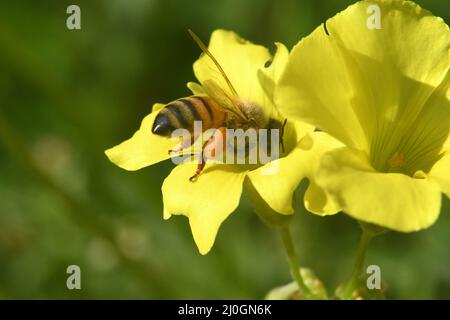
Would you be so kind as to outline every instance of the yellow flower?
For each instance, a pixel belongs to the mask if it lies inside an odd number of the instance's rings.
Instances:
[[[164,219],[180,214],[188,217],[194,240],[203,255],[211,249],[220,225],[238,207],[244,183],[249,191],[249,195],[263,215],[274,211],[283,215],[293,214],[292,199],[293,193],[302,179],[307,176],[311,176],[318,158],[317,153],[338,142],[322,133],[313,133],[313,127],[300,122],[287,121],[284,137],[286,152],[280,159],[258,166],[232,165],[216,163],[207,163],[206,168],[195,183],[188,181],[196,169],[197,163],[183,163],[174,168],[163,184]],[[234,32],[218,30],[212,34],[208,49],[219,62],[235,88],[239,96],[262,107],[266,115],[284,120],[275,108],[272,101],[277,81],[287,61],[288,51],[282,44],[277,44],[277,51],[270,66],[265,69],[264,65],[273,57],[266,48],[251,43],[238,37]],[[173,148],[178,142],[152,133],[152,126],[158,111],[165,105],[157,103],[150,114],[144,118],[140,128],[132,137],[119,145],[107,150],[106,154],[113,163],[127,170],[136,170],[170,158],[168,150]],[[228,88],[208,56],[202,56],[194,64],[194,72],[200,83],[212,79],[219,82],[222,88]],[[310,206],[316,206],[333,213],[336,209],[328,203],[324,193],[316,186],[312,184],[308,196],[313,199],[308,202]],[[195,95],[204,95],[203,86],[192,82],[187,85]],[[279,165],[273,174],[268,173],[272,165]]]
[[[442,20],[412,2],[375,0],[358,2],[329,20],[296,45],[289,56],[286,71],[278,82],[276,103],[284,115],[308,122],[340,140],[346,146],[329,152],[323,156],[315,181],[339,204],[346,213],[357,219],[399,231],[410,232],[428,227],[434,223],[440,213],[441,191],[450,197],[450,145],[449,132],[450,124],[449,59],[450,37],[449,28]]]

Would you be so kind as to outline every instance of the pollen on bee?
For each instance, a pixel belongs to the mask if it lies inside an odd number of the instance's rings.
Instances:
[[[392,168],[396,168],[400,167],[404,165],[406,161],[404,155],[399,153],[395,153],[388,161],[389,166]]]

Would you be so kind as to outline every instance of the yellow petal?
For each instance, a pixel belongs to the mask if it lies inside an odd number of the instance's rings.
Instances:
[[[266,72],[276,83],[279,80],[284,70],[288,60],[289,52],[289,51],[284,44],[277,42],[275,43],[276,47],[276,51],[272,61],[269,67],[267,69],[266,67]]]
[[[441,85],[449,68],[450,31],[444,22],[411,2],[403,1],[363,1],[355,4],[326,22],[327,35],[323,24],[295,47],[290,55],[286,71],[282,76],[276,102],[281,111],[289,117],[294,116],[307,121],[331,134],[353,148],[362,150],[373,157],[372,161],[378,170],[386,165],[386,161],[400,149],[407,150],[418,150],[413,144],[421,141],[421,150],[427,150],[430,144],[434,151],[441,141],[435,142],[437,137],[448,136],[448,121],[429,121],[429,114],[439,110],[448,110],[448,102],[426,103],[436,88]],[[371,5],[377,5],[381,10],[381,29],[369,29],[367,25],[370,15],[367,11]]]
[[[340,54],[349,76],[349,81],[356,92],[365,92],[360,101],[354,93],[352,104],[365,107],[357,113],[367,115],[361,121],[366,129],[366,135],[371,142],[370,151],[372,165],[379,171],[389,171],[388,161],[397,154],[402,154],[407,164],[397,171],[410,175],[419,170],[428,171],[439,156],[439,152],[449,132],[450,116],[450,103],[447,95],[450,78],[448,74],[449,64],[450,32],[447,25],[440,19],[411,2],[402,1],[375,1],[370,3],[361,2],[348,8],[345,12],[328,21],[327,27],[331,37],[337,42]],[[368,25],[368,12],[374,5],[380,8],[381,30],[362,28],[351,34],[346,31],[349,25]]]
[[[271,56],[269,52],[265,47],[253,44],[241,38],[233,32],[222,30],[217,30],[212,33],[208,49],[220,64],[240,97],[267,109],[269,115],[271,111],[270,103],[259,83],[257,75],[259,69],[263,68],[266,62],[270,60]],[[194,64],[194,72],[198,80],[202,83],[207,80],[213,80],[217,82],[221,88],[227,90],[228,94],[231,94],[227,84],[210,58],[206,55],[202,55]]]
[[[300,140],[297,146],[290,151],[286,156],[271,162],[257,169],[249,172],[248,176],[255,189],[272,209],[282,214],[291,214],[295,211],[292,206],[292,197],[299,184],[303,178],[308,178],[313,182],[315,178],[315,172],[321,157],[325,152],[342,145],[337,140],[322,132],[314,132]],[[323,202],[325,199],[314,196],[308,201],[314,204],[310,205],[310,208],[319,209],[319,205],[315,205],[315,202],[319,201]],[[330,208],[331,204],[327,208],[329,213],[334,213],[338,211],[336,206],[334,211]],[[301,123],[296,123],[296,125],[301,127]]]
[[[197,167],[195,163],[179,164],[164,181],[162,188],[164,207],[164,218],[167,219],[173,214],[178,215],[184,215],[188,217],[194,240],[201,254],[207,254],[213,245],[216,235],[221,224],[237,207],[239,203],[246,171],[239,171],[235,166],[217,165],[207,165],[205,169],[196,182],[190,182],[189,178],[194,174]]]
[[[387,65],[397,67],[399,71],[407,77],[436,88],[442,81],[449,67],[448,51],[450,47],[450,32],[448,27],[440,17],[434,17],[432,13],[409,1],[385,0],[375,0],[373,1],[361,1],[349,7],[344,11],[327,21],[326,27],[330,35],[334,37],[348,49]],[[373,28],[371,17],[374,17],[374,5],[380,9],[380,29],[369,29],[369,24]],[[350,27],[353,32],[348,32]]]
[[[276,85],[280,79],[281,75],[284,70],[288,60],[289,52],[287,48],[281,43],[275,43],[277,49],[272,61],[269,67],[258,70],[258,78],[261,86],[265,92],[270,101],[275,102],[274,98]]]
[[[129,139],[116,146],[105,151],[105,153],[110,160],[121,168],[132,171],[137,170],[156,163],[170,158],[168,151],[180,142],[179,141],[153,134],[151,130],[155,118],[163,104],[155,104],[153,108],[153,112],[144,118],[138,131]]]
[[[307,210],[312,213],[322,216],[330,215],[335,214],[342,210],[341,206],[334,200],[330,194],[326,192],[327,191],[320,187],[315,183],[314,175],[313,178],[309,179],[309,185],[305,193],[304,198],[304,205]]]
[[[205,95],[205,92],[201,85],[195,82],[189,82],[188,81],[187,86],[191,92],[195,95]]]
[[[404,232],[409,232],[427,228],[435,222],[440,212],[441,198],[440,187],[431,179],[425,176],[421,178],[413,178],[406,175],[395,173],[380,173],[375,171],[368,162],[367,156],[360,152],[345,147],[331,151],[323,156],[318,173],[316,182],[334,197],[335,201],[342,207],[344,212],[359,220],[371,223],[394,230]]]
[[[364,136],[364,132],[352,107],[348,100],[352,89],[346,79],[345,74],[334,45],[326,36],[322,27],[319,27],[309,36],[296,45],[291,52],[285,71],[282,75],[275,92],[275,102],[279,110],[287,117],[306,121],[329,133],[346,144],[357,147],[368,146]]]
[[[429,173],[430,178],[436,181],[441,187],[443,192],[450,198],[450,153],[442,157],[433,167]]]
[[[155,103],[152,107],[152,112],[156,112],[162,109],[163,107],[164,109],[165,104],[161,103]]]

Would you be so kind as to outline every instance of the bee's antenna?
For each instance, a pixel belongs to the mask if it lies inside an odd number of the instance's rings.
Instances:
[[[283,140],[284,136],[284,132],[287,121],[287,118],[285,118],[285,119],[282,126],[281,131],[281,136],[280,141],[282,149],[282,152],[285,153],[284,138]]]
[[[213,62],[216,66],[223,77],[224,79],[227,83],[233,95],[238,96],[237,92],[221,66],[220,65],[219,63],[208,49],[207,47],[197,35],[190,29],[188,29],[189,34],[190,34],[193,39],[201,49]]]

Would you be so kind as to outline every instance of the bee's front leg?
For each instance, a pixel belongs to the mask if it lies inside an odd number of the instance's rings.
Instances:
[[[187,136],[177,145],[172,149],[168,150],[169,155],[172,155],[176,153],[181,153],[183,150],[188,148],[192,146],[199,136],[200,134],[197,133],[197,134]]]
[[[223,152],[226,147],[226,127],[221,127],[216,129],[210,138],[203,144],[200,160],[195,173],[192,177],[189,178],[189,181],[194,182],[198,179],[199,176],[202,172],[207,162],[208,158],[215,158],[219,152]]]

